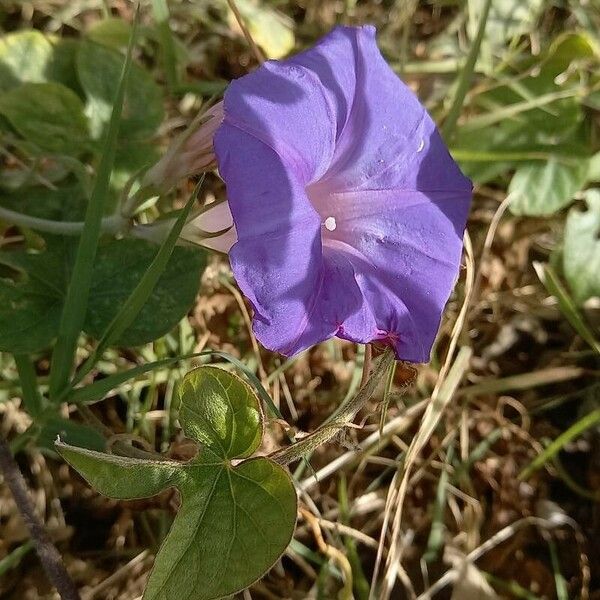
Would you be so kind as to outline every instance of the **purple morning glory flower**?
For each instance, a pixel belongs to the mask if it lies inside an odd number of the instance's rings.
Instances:
[[[443,309],[458,274],[465,225],[473,187],[451,158],[430,116],[407,86],[394,74],[377,49],[374,27],[338,27],[312,48],[282,62],[268,61],[252,73],[232,82],[224,97],[224,120],[214,138],[219,171],[224,179],[238,239],[229,252],[232,268],[239,286],[254,307],[254,332],[263,345],[288,356],[334,336],[357,342],[383,341],[392,345],[398,358],[415,362],[428,361]]]

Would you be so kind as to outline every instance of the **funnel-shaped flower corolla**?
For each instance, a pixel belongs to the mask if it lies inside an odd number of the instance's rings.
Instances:
[[[311,49],[282,62],[268,61],[251,74],[232,82],[224,97],[225,117],[214,138],[218,165],[225,184],[238,238],[229,255],[237,282],[254,307],[254,331],[265,347],[290,355],[333,336],[357,342],[382,341],[392,345],[399,358],[415,362],[427,362],[445,304],[458,274],[464,229],[473,188],[450,156],[430,116],[410,90],[391,70],[377,49],[374,27],[337,28]]]

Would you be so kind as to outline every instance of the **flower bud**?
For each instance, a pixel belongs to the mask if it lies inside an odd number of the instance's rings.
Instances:
[[[219,252],[228,253],[231,247],[237,240],[237,235],[228,203],[224,201],[218,201],[207,205],[190,216],[181,233],[179,243],[200,245]],[[132,236],[159,244],[164,242],[176,220],[175,216],[170,218],[160,219],[148,225],[136,225],[130,232]]]
[[[227,201],[212,203],[204,207],[202,211],[190,218],[184,227],[181,234],[181,239],[224,253],[228,253],[231,247],[237,240],[237,234],[229,206]]]
[[[213,147],[213,138],[216,131],[223,119],[223,103],[219,102],[198,117],[184,133],[176,139],[161,159],[146,172],[142,181],[142,187],[150,187],[160,194],[168,192],[172,188],[181,180],[211,169],[215,166],[215,157]]]

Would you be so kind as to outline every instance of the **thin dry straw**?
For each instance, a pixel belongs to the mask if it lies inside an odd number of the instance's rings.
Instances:
[[[464,243],[466,254],[466,270],[465,295],[462,306],[452,331],[449,349],[418,432],[411,444],[401,467],[395,475],[389,491],[378,551],[371,586],[371,598],[376,587],[383,556],[383,551],[389,525],[391,512],[396,505],[392,527],[392,540],[386,563],[387,570],[379,597],[383,600],[387,600],[399,571],[400,563],[398,544],[400,533],[403,504],[412,466],[418,454],[428,441],[439,421],[447,404],[454,395],[463,376],[468,367],[472,350],[466,346],[461,348],[455,361],[452,362],[460,334],[466,321],[467,313],[473,288],[475,271],[472,245],[468,231],[464,233]],[[401,473],[402,478],[398,484]]]
[[[259,63],[263,63],[265,61],[265,57],[254,40],[244,21],[244,20],[234,0],[227,0],[228,4],[234,15],[246,39],[256,58]]]

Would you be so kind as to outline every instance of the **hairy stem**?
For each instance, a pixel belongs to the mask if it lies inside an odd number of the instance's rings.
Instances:
[[[321,445],[330,440],[352,422],[356,415],[366,404],[370,400],[378,385],[394,362],[394,352],[388,347],[377,363],[371,375],[360,389],[357,394],[346,403],[340,406],[327,421],[316,430],[302,439],[286,448],[277,451],[269,455],[270,459],[282,465],[288,464],[301,458],[306,454],[313,451]]]
[[[0,219],[4,220],[15,225],[53,234],[75,236],[81,235],[85,222],[60,221],[38,218],[26,215],[0,206]],[[103,233],[116,234],[128,224],[128,219],[119,215],[113,215],[102,219],[101,224],[101,229]]]
[[[62,600],[80,600],[80,596],[62,561],[58,551],[50,539],[41,522],[35,514],[33,504],[29,496],[26,483],[12,454],[7,443],[4,439],[0,439],[0,467],[5,481],[11,491],[18,509],[28,529],[37,553],[48,578],[59,594]]]

